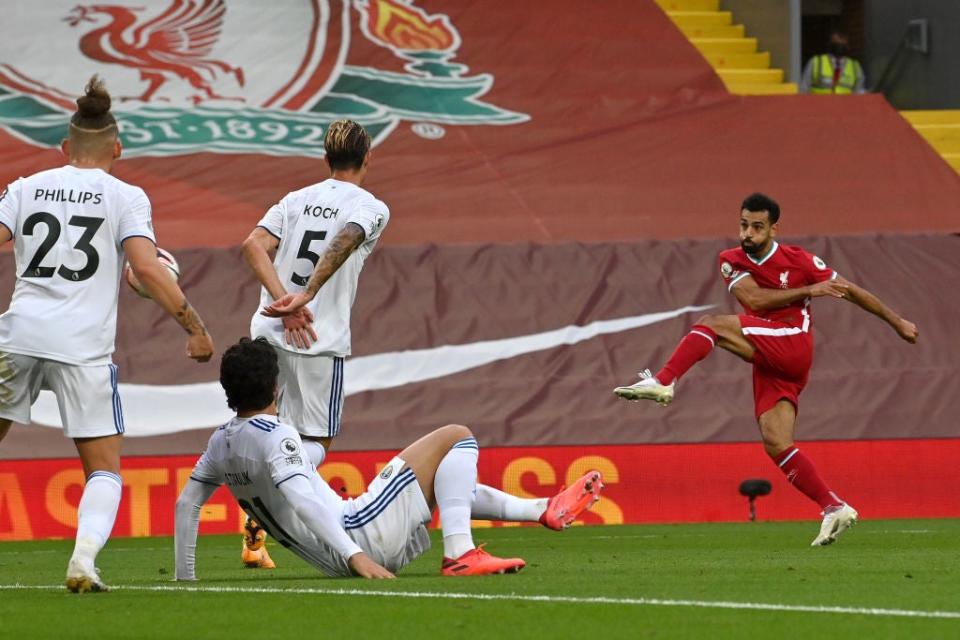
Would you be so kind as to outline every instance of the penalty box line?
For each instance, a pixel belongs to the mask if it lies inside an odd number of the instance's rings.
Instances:
[[[950,619],[960,619],[960,611],[934,611],[857,607],[799,605],[767,603],[646,598],[585,597],[546,595],[498,594],[452,592],[413,592],[334,588],[278,588],[256,587],[202,586],[186,585],[112,586],[112,591],[133,591],[183,593],[291,594],[423,599],[563,603],[569,604],[683,607],[697,608],[838,614],[891,617]],[[64,590],[64,585],[32,585],[10,584],[0,586],[0,590]]]

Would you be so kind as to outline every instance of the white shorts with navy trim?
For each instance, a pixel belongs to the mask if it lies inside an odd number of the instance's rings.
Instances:
[[[397,572],[430,548],[430,541],[426,526],[432,519],[432,514],[412,469],[405,468],[405,461],[395,456],[383,469],[364,494],[347,502],[344,511],[344,526],[348,535],[375,561],[392,572]]]
[[[278,413],[281,421],[294,427],[303,435],[315,437],[335,437],[339,433],[344,395],[343,384],[344,358],[318,355],[306,355],[294,353],[285,349],[274,347],[278,357],[279,373]]]
[[[117,368],[114,364],[87,366],[73,365],[26,355],[0,351],[0,417],[26,424],[31,422],[30,410],[41,390],[50,390],[56,395],[65,436],[72,438],[89,438],[120,434],[124,432],[123,412],[117,386]]]

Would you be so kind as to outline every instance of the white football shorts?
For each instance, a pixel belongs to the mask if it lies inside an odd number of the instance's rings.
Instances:
[[[334,437],[339,433],[344,395],[343,386],[344,358],[318,355],[304,355],[274,347],[278,357],[279,375],[278,409],[280,421],[295,427],[303,435],[317,437]]]
[[[89,438],[120,434],[124,432],[122,408],[117,386],[117,365],[77,366],[31,356],[0,351],[0,416],[26,425],[31,422],[31,407],[42,390],[50,390],[56,395],[65,436],[72,438]]]
[[[369,486],[365,493],[347,502],[344,511],[344,526],[347,533],[364,551],[372,559],[392,572],[397,572],[430,548],[430,541],[426,526],[432,520],[432,514],[412,469],[404,469],[405,463],[400,457],[394,457]]]

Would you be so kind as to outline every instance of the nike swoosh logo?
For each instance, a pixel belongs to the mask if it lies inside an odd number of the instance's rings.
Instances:
[[[452,375],[499,361],[565,345],[573,345],[601,335],[617,333],[655,324],[689,313],[704,311],[715,305],[687,306],[672,310],[617,319],[597,321],[583,326],[571,325],[555,330],[510,338],[377,354],[352,358],[345,362],[345,395],[392,388]],[[225,394],[217,381],[182,385],[155,385],[123,384],[119,385],[128,437],[156,436],[194,429],[207,428],[227,422],[233,415],[226,405]],[[48,391],[42,391],[31,410],[33,423],[51,426],[62,426],[55,397]]]

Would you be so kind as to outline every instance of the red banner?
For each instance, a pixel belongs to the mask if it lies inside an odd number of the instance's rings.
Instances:
[[[817,507],[790,486],[756,443],[729,444],[503,448],[481,449],[479,481],[520,496],[549,496],[593,467],[602,471],[606,486],[602,501],[580,519],[587,524],[603,524],[745,520],[748,512],[746,499],[738,494],[739,483],[748,477],[767,478],[773,485],[772,495],[758,499],[757,512],[760,520],[816,519]],[[954,488],[960,485],[960,439],[820,442],[803,444],[802,449],[815,461],[828,483],[867,518],[960,517],[960,500]],[[0,541],[74,537],[84,476],[77,459],[0,461]],[[190,474],[195,457],[191,456],[126,457],[123,470],[124,492],[114,536],[172,535],[175,498]],[[394,453],[385,451],[332,453],[321,469],[322,476],[346,496],[357,496]],[[207,533],[239,532],[244,517],[227,491],[221,488],[202,512],[201,531]]]

